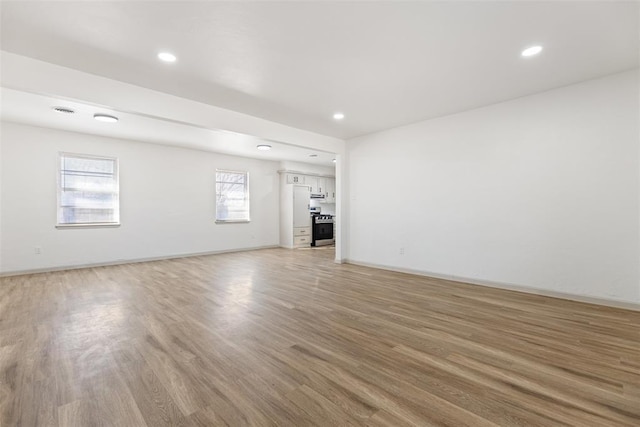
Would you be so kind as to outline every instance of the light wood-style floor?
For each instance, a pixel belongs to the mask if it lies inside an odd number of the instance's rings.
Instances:
[[[305,426],[309,425],[432,426],[623,426],[640,425],[640,313],[354,266],[333,264],[331,247],[314,250],[275,249],[12,277],[0,278],[0,425],[5,426],[185,426],[252,425]]]

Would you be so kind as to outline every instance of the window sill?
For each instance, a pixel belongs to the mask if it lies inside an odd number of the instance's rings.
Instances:
[[[120,227],[121,223],[94,223],[92,224],[57,224],[55,227],[58,229],[63,229],[84,228],[113,228]]]
[[[239,223],[250,223],[250,220],[216,220],[215,223],[218,224]]]

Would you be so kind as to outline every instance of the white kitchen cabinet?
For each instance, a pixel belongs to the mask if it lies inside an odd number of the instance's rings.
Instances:
[[[325,197],[324,202],[327,203],[335,203],[336,199],[336,195],[335,180],[334,178],[326,178],[325,181],[325,186],[324,191]]]
[[[310,214],[310,195],[309,186],[293,185],[293,227],[295,228],[310,227],[311,223]]]
[[[317,189],[317,193],[326,195],[327,183],[328,178],[322,177],[318,177],[317,180],[318,185]]]
[[[311,244],[311,236],[295,236],[294,239],[294,247],[309,247]]]
[[[311,234],[311,229],[310,225],[309,227],[304,226],[306,227],[294,227],[294,237],[305,236],[310,236]]]
[[[290,178],[288,174],[281,174],[280,211],[280,246],[289,248],[310,246],[311,240],[311,220],[309,208],[310,204],[310,188],[306,185],[288,184]]]
[[[306,184],[305,181],[306,176],[302,174],[287,173],[286,176],[286,183],[289,184]]]
[[[312,193],[317,194],[322,194],[326,197],[328,194],[329,181],[334,181],[334,178],[315,176],[305,176],[304,181],[305,185],[309,185]]]
[[[318,186],[319,186],[318,177],[316,176],[305,176],[305,184],[310,186],[311,192],[315,194],[319,193]]]
[[[324,195],[326,201],[330,203],[335,203],[335,179],[330,177],[310,176],[305,176],[304,181],[305,185],[309,185],[312,194],[320,194]]]

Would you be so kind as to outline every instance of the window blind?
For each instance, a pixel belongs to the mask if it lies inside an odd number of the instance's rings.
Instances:
[[[246,222],[250,221],[250,210],[249,197],[248,176],[247,172],[216,170],[216,222]]]
[[[117,158],[98,157],[61,153],[58,188],[58,225],[119,225],[119,198],[118,165]]]

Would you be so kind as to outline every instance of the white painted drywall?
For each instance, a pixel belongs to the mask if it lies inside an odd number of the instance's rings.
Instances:
[[[572,294],[640,303],[639,250],[639,141],[638,71],[634,70],[462,113],[381,132],[348,141],[350,206],[348,219],[349,259],[358,262],[477,280],[510,284]]]
[[[0,51],[0,69],[3,87],[70,100],[80,100],[84,103],[105,107],[109,110],[135,114],[188,124],[207,129],[232,131],[260,138],[333,153],[342,153],[344,149],[344,140],[296,128],[245,114],[129,84],[73,69],[60,66],[4,51]]]
[[[325,166],[307,163],[298,162],[290,161],[281,161],[280,166],[281,170],[285,170],[289,171],[298,172],[305,174],[313,175],[330,176],[335,176],[335,167]]]
[[[0,164],[2,185],[0,223],[0,273],[160,257],[195,253],[279,245],[279,199],[278,162],[258,160],[193,150],[42,128],[4,122],[1,129]],[[58,155],[59,151],[119,157],[121,226],[117,228],[100,228],[56,229],[56,180]],[[242,224],[215,224],[215,168],[250,171],[251,222]],[[36,246],[43,248],[40,256],[33,253]]]

